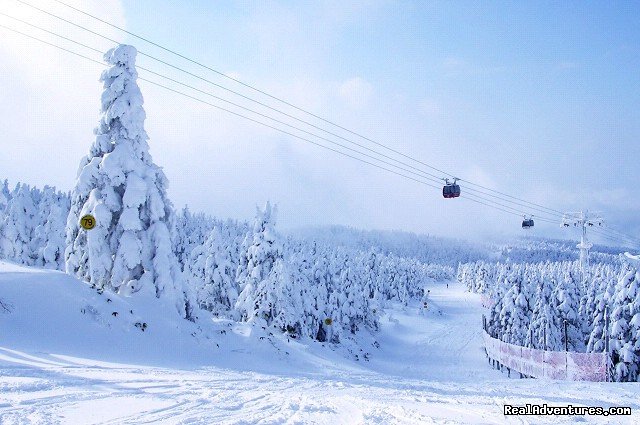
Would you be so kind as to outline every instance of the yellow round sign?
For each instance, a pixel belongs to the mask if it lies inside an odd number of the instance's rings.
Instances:
[[[95,217],[89,214],[86,215],[84,215],[80,220],[80,226],[86,230],[90,230],[94,228],[96,224],[96,222]]]

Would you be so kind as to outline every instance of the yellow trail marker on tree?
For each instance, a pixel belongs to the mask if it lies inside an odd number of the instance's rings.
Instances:
[[[87,230],[91,230],[95,227],[96,223],[95,217],[89,214],[82,216],[80,220],[80,225],[83,229]]]

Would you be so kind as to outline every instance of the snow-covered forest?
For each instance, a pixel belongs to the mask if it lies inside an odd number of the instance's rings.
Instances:
[[[569,351],[580,352],[604,352],[605,340],[609,337],[614,371],[614,378],[619,381],[638,381],[640,369],[640,275],[632,259],[609,255],[606,261],[592,263],[584,271],[578,261],[567,261],[531,263],[490,263],[482,261],[462,264],[458,267],[457,279],[471,291],[486,294],[493,302],[488,317],[488,331],[491,336],[515,345],[553,351],[564,351],[566,342]],[[564,331],[566,322],[566,341]]]
[[[275,327],[290,336],[337,343],[363,329],[375,331],[378,326],[377,320],[388,302],[399,302],[406,306],[413,300],[427,301],[425,290],[430,282],[445,281],[454,277],[453,263],[458,263],[456,278],[471,291],[487,295],[494,303],[488,316],[488,328],[491,335],[506,342],[527,347],[562,351],[564,347],[564,319],[567,323],[568,346],[571,351],[586,352],[604,351],[606,335],[610,337],[615,380],[638,380],[640,368],[640,280],[632,261],[620,254],[596,252],[588,269],[583,273],[574,253],[559,241],[525,240],[506,246],[476,245],[403,233],[365,232],[334,227],[330,233],[311,231],[282,235],[276,230],[277,209],[268,204],[262,209],[258,208],[253,223],[217,219],[202,213],[192,213],[186,206],[173,217],[171,229],[171,254],[175,256],[184,287],[201,317],[205,315]],[[65,271],[66,235],[71,205],[71,196],[50,187],[36,188],[19,182],[12,190],[5,179],[0,192],[0,258],[20,264]],[[122,293],[122,288],[95,283],[94,287]],[[477,258],[482,260],[462,263],[462,259]],[[352,234],[368,235],[361,238],[351,238]],[[605,312],[610,326],[605,330]],[[439,252],[438,256],[429,256],[432,251]],[[77,213],[70,221],[77,222]],[[422,262],[428,257],[434,262]]]
[[[148,150],[142,96],[136,82],[135,49],[129,46],[121,46],[106,53],[104,58],[112,66],[103,73],[102,117],[88,155],[82,159],[75,187],[70,196],[45,187],[42,191],[20,183],[11,192],[5,180],[2,190],[0,231],[2,258],[22,264],[63,270],[83,280],[99,291],[109,291],[123,295],[147,294],[174,304],[179,315],[193,322],[205,314],[274,327],[295,338],[306,337],[335,343],[364,329],[375,331],[378,327],[378,319],[386,302],[393,300],[407,305],[411,299],[425,299],[424,287],[429,281],[448,279],[454,272],[450,266],[426,264],[414,258],[406,258],[372,249],[366,250],[282,237],[276,230],[277,209],[269,204],[258,210],[252,224],[216,220],[201,214],[192,214],[186,207],[177,217],[166,194],[168,182],[161,169],[154,164]],[[87,214],[94,216],[99,226],[90,231],[80,228],[80,218]]]
[[[258,209],[252,224],[228,220],[218,220],[202,214],[193,214],[186,207],[176,215],[172,235],[172,251],[184,276],[184,284],[198,306],[212,315],[246,321],[259,321],[286,331],[291,335],[338,342],[342,337],[354,334],[361,328],[376,330],[377,318],[388,301],[397,301],[406,305],[412,300],[424,298],[424,287],[430,282],[452,279],[454,269],[449,265],[424,263],[414,258],[382,253],[374,248],[360,250],[306,239],[282,236],[276,230],[276,208],[268,204],[262,209]],[[2,258],[21,264],[64,270],[65,234],[70,207],[70,196],[50,188],[38,189],[19,183],[12,191],[5,180],[2,193],[0,232],[3,242]],[[95,287],[121,293],[136,293],[131,289],[123,290],[120,285],[109,286],[108,281],[96,282],[86,279]],[[75,224],[79,219],[75,213],[69,221]]]

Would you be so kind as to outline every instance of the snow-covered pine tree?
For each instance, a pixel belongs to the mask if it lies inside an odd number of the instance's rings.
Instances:
[[[523,281],[522,268],[518,266],[506,280],[506,285],[510,287],[504,297],[504,302],[502,310],[500,313],[500,321],[503,332],[502,341],[521,346],[524,345],[529,327],[530,315],[529,306],[529,302],[523,291]]]
[[[313,297],[309,297],[314,301],[311,309],[315,312],[315,316],[311,322],[311,335],[317,340],[323,342],[328,339],[330,332],[330,325],[325,321],[332,316],[328,311],[329,293],[331,282],[331,272],[329,266],[329,253],[317,247],[314,242],[312,254],[311,276],[310,289],[313,293]]]
[[[614,367],[615,381],[634,381],[638,379],[640,358],[637,343],[637,330],[640,319],[637,306],[640,278],[636,268],[626,270],[619,278],[613,303],[613,310],[611,318],[611,345]]]
[[[474,285],[474,292],[479,293],[484,293],[489,285],[489,273],[487,265],[481,260],[478,264],[478,268],[476,274]]]
[[[629,307],[631,319],[630,324],[630,345],[629,350],[633,350],[634,367],[630,370],[633,372],[629,375],[632,379],[635,374],[635,380],[640,382],[640,270],[640,256],[630,257],[630,258],[636,271],[633,282],[631,284],[628,291],[628,295],[631,299],[631,303]]]
[[[8,184],[8,180],[6,178],[0,187],[0,226],[4,215],[9,202],[11,196]],[[1,227],[0,230],[1,232]]]
[[[602,265],[596,265],[589,274],[589,278],[584,280],[585,290],[580,300],[579,316],[582,320],[583,327],[582,332],[584,336],[584,343],[588,350],[588,346],[594,324],[596,305],[597,304],[596,300],[601,293],[604,279]]]
[[[378,286],[377,276],[379,268],[379,260],[374,249],[370,249],[364,256],[363,254],[362,263],[363,283],[365,287],[365,291],[368,297],[376,303],[380,304],[380,290]]]
[[[193,220],[189,208],[185,205],[176,218],[176,223],[173,244],[174,252],[182,270],[185,270],[186,265],[190,257],[191,251],[194,247],[190,247],[191,243],[190,238],[192,230],[193,232],[192,225]]]
[[[605,349],[605,338],[611,334],[611,320],[609,322],[609,328],[605,329],[606,316],[605,315],[605,309],[610,319],[611,319],[613,302],[615,296],[615,292],[618,280],[617,279],[615,269],[610,265],[603,265],[600,269],[600,273],[601,277],[598,281],[598,288],[593,303],[593,310],[590,331],[587,346],[587,352],[603,352]]]
[[[245,238],[245,243],[249,244],[239,266],[237,279],[241,292],[236,303],[236,307],[243,320],[251,321],[257,317],[264,319],[269,323],[273,320],[273,313],[269,304],[271,295],[270,291],[274,290],[276,283],[273,279],[267,280],[277,260],[282,259],[282,252],[281,247],[277,240],[275,231],[276,209],[268,202],[263,210],[257,209],[252,233]]]
[[[225,316],[236,319],[235,305],[238,297],[238,289],[235,280],[235,272],[236,266],[231,260],[232,238],[227,229],[222,229],[218,226],[215,226],[205,241],[204,245],[195,247],[190,254],[191,258],[185,270],[192,287],[195,288],[197,301],[201,308],[210,311],[217,316]]]
[[[186,205],[178,215],[177,213],[173,245],[176,256],[182,270],[185,270],[187,264],[190,259],[191,252],[197,247],[204,244],[215,224],[215,220],[201,213],[197,214],[192,214]]]
[[[302,308],[302,319],[300,320],[303,335],[316,339],[318,339],[318,332],[326,316],[327,289],[326,284],[323,279],[316,280],[315,273],[317,265],[317,261],[318,253],[316,243],[311,244],[300,244],[296,257],[290,257],[289,263],[293,282],[293,287],[296,292],[295,297],[300,297],[300,301]]]
[[[57,191],[53,188],[45,187],[38,207],[39,213],[39,223],[35,230],[35,236],[38,241],[37,246],[37,260],[36,265],[46,268],[60,270],[64,270],[64,253],[66,246],[65,240],[66,234],[66,223],[70,205],[70,200],[68,195]]]
[[[36,252],[35,265],[39,267],[43,267],[42,250],[46,243],[48,238],[47,232],[45,232],[44,226],[46,225],[50,211],[55,203],[55,189],[49,186],[45,186],[37,198],[39,200],[35,202],[36,198],[33,198],[36,209],[36,214],[33,221],[34,229],[31,249]]]
[[[0,239],[0,258],[4,258],[25,265],[34,265],[36,261],[37,252],[34,252],[34,231],[37,212],[31,189],[28,185],[19,183],[12,192],[4,214],[4,218],[2,221]]]
[[[612,305],[609,291],[607,291],[607,281],[602,281],[598,292],[595,296],[593,303],[593,310],[591,324],[591,330],[587,344],[586,352],[604,352],[605,348],[605,340],[610,329],[606,329],[606,314],[611,318],[611,311],[610,306]]]
[[[552,287],[553,283],[547,270],[547,273],[543,270],[541,277],[538,281],[534,298],[535,302],[531,316],[530,328],[525,345],[528,347],[545,350],[550,336],[553,340],[554,334],[547,336],[547,332],[549,332],[549,324],[553,323],[553,318],[551,313]]]
[[[95,286],[127,294],[145,292],[173,302],[181,315],[190,318],[193,304],[187,287],[183,284],[180,269],[172,249],[173,208],[166,194],[168,182],[161,168],[154,164],[149,153],[148,137],[144,129],[143,97],[137,84],[137,72],[135,68],[136,48],[126,45],[120,45],[106,52],[104,59],[111,66],[100,75],[104,88],[101,101],[101,119],[95,131],[96,137],[88,155],[82,159],[72,197],[72,204],[67,223],[67,249],[65,254],[67,271]],[[84,214],[92,214],[96,219],[96,227],[89,232],[80,228],[79,221]]]
[[[499,265],[495,286],[494,284],[491,291],[491,296],[495,301],[495,303],[489,312],[487,331],[491,337],[502,340],[504,332],[501,319],[501,314],[504,318],[503,310],[505,306],[505,296],[504,296],[508,289],[506,287],[507,278],[506,273],[512,270],[505,265]]]
[[[584,351],[584,338],[582,334],[583,327],[580,319],[578,315],[579,303],[579,296],[575,274],[565,270],[552,294],[552,305],[556,314],[557,325],[562,335],[564,335],[564,320],[567,320],[567,343],[569,351],[578,352]],[[557,350],[564,350],[564,339],[562,347],[556,347]]]
[[[308,313],[313,313],[310,311],[305,311],[304,292],[308,289],[309,283],[305,271],[305,260],[303,257],[304,253],[298,251],[297,253],[290,257],[286,265],[282,259],[277,259],[271,272],[268,280],[273,281],[274,291],[272,300],[268,305],[273,304],[273,325],[293,337],[310,336],[310,330],[306,322]],[[267,287],[271,286],[271,283],[264,286]]]
[[[341,326],[352,334],[356,334],[363,326],[375,331],[378,327],[377,316],[379,312],[375,311],[371,304],[371,300],[368,295],[366,287],[361,284],[362,276],[358,276],[357,272],[358,268],[356,263],[348,255],[344,257],[344,265],[340,274],[340,278],[339,283],[343,291],[343,295],[340,315],[342,321]]]

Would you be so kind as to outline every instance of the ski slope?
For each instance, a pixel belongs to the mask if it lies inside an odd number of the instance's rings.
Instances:
[[[581,383],[512,379],[490,368],[481,347],[479,299],[458,284],[431,284],[429,308],[392,306],[381,319],[381,331],[374,336],[380,348],[375,348],[372,336],[362,335],[358,343],[335,347],[308,341],[292,341],[270,330],[222,321],[194,324],[172,317],[170,307],[150,300],[100,295],[80,282],[60,272],[36,270],[0,262],[0,300],[6,308],[0,308],[0,424],[136,424],[147,423],[182,424],[277,424],[316,423],[320,424],[525,423],[640,423],[640,384]],[[504,417],[502,405],[507,404],[546,403],[550,405],[632,406],[633,417]],[[140,321],[150,324],[144,333],[133,325]]]

